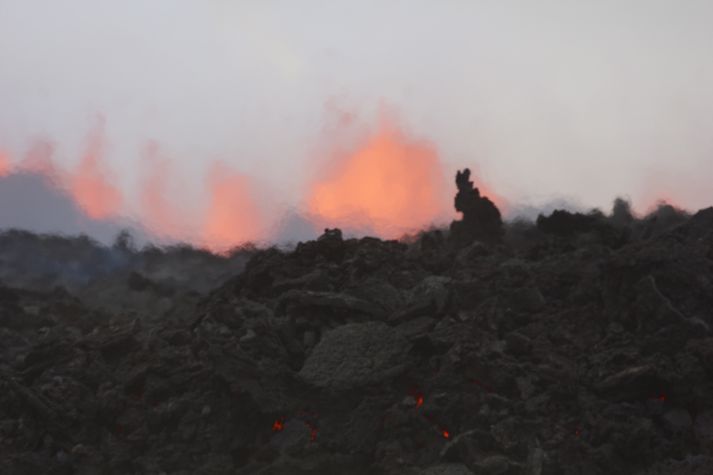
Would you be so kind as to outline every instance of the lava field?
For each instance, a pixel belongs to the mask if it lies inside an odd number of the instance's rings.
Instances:
[[[26,258],[10,264],[9,248],[32,240],[35,251],[61,245],[71,257],[81,246],[68,237],[49,240],[23,233],[4,234],[0,251],[0,472],[7,474],[375,474],[438,475],[713,474],[713,207],[690,215],[666,205],[645,217],[633,217],[625,202],[617,201],[611,214],[557,211],[534,222],[502,222],[493,204],[476,194],[461,173],[456,205],[464,216],[449,229],[425,231],[400,241],[345,237],[335,228],[292,249],[246,249],[228,259],[188,250],[147,255],[124,249],[133,264],[116,265],[85,280],[61,281],[66,264],[41,280],[28,272]],[[89,253],[86,262],[100,261],[120,248]]]

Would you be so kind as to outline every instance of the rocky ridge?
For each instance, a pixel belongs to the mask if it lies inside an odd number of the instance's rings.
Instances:
[[[4,473],[137,474],[475,474],[705,474],[713,462],[713,218],[713,207],[690,216],[660,212],[641,220],[595,215],[556,214],[532,224],[508,224],[499,242],[453,243],[446,232],[429,231],[409,240],[346,239],[335,229],[290,251],[267,249],[255,252],[243,270],[184,311],[152,319],[91,309],[71,293],[0,287],[0,459]]]

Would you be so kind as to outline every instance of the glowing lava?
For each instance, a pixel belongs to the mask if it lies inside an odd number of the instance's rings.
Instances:
[[[99,219],[119,214],[122,204],[122,195],[118,188],[111,183],[102,162],[104,146],[104,121],[100,119],[95,129],[90,133],[86,150],[75,173],[71,176],[69,186],[72,195],[79,206],[92,218]]]
[[[207,247],[218,250],[225,250],[242,243],[259,238],[259,231],[261,227],[261,217],[253,197],[249,178],[233,171],[221,163],[215,163],[210,171],[208,179],[209,201],[205,216],[202,239]]]
[[[401,234],[433,223],[445,211],[444,179],[438,154],[431,144],[410,138],[387,120],[383,120],[378,131],[352,153],[339,160],[327,176],[313,186],[308,201],[309,210],[324,220],[326,225],[355,229],[369,229],[383,237],[397,237]]]

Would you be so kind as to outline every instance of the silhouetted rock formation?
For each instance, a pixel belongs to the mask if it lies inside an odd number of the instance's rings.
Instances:
[[[463,214],[463,220],[451,222],[451,239],[459,246],[468,244],[475,240],[490,243],[495,243],[501,241],[503,234],[503,224],[499,210],[489,198],[480,195],[479,190],[470,179],[470,171],[467,167],[463,172],[458,171],[456,177],[456,183],[458,190],[454,200],[456,210]]]
[[[588,214],[574,213],[564,210],[555,210],[549,216],[539,215],[536,222],[538,229],[546,233],[561,236],[571,236],[582,233],[595,231],[605,225],[605,216],[599,212],[593,212]]]
[[[611,216],[607,217],[600,211],[595,209],[585,214],[558,209],[553,211],[549,216],[539,215],[536,221],[537,229],[547,234],[567,239],[576,237],[580,235],[588,235],[600,240],[609,247],[615,249],[623,245],[631,239],[631,234],[637,226],[629,208],[629,204],[621,199],[617,199],[614,204]]]
[[[337,262],[341,260],[345,252],[344,243],[341,230],[337,228],[332,229],[326,228],[323,234],[313,241],[300,242],[297,246],[296,253],[306,259],[313,259],[317,256],[333,262]]]

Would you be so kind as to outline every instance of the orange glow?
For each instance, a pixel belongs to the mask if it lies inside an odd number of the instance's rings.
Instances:
[[[101,119],[94,130],[89,134],[87,148],[75,173],[71,176],[69,186],[72,195],[81,208],[91,217],[97,219],[105,218],[119,213],[122,205],[122,195],[118,188],[112,184],[107,176],[102,161],[104,149],[104,123]]]
[[[314,184],[309,195],[308,204],[309,210],[324,221],[324,225],[360,229],[367,228],[384,237],[398,237],[405,232],[414,230],[430,224],[442,216],[446,208],[444,180],[438,153],[431,144],[408,137],[388,120],[384,119],[376,133],[369,138],[351,153],[339,159],[324,179]]]
[[[450,432],[444,429],[441,432],[442,435],[444,439],[449,439],[450,437]]]
[[[681,204],[687,202],[691,202],[693,187],[686,187],[676,186],[677,181],[676,177],[661,170],[647,170],[642,172],[641,187],[634,195],[632,201],[632,206],[635,212],[640,215],[646,215],[655,211],[662,205],[669,205],[679,209],[685,209]]]
[[[1,151],[0,152],[0,177],[6,176],[6,175],[10,174],[11,168],[10,160],[7,154]]]
[[[419,394],[416,397],[416,407],[419,408],[423,405],[424,401],[424,399],[423,395]]]
[[[40,174],[53,181],[60,179],[60,172],[55,166],[52,159],[54,152],[54,146],[50,141],[40,139],[33,142],[19,167],[22,171]]]
[[[257,205],[253,198],[249,177],[230,170],[226,165],[219,163],[214,163],[209,173],[208,180],[209,201],[202,230],[202,240],[207,247],[216,250],[225,250],[245,242],[259,238],[259,231],[261,227],[261,219]]]
[[[670,205],[677,208],[681,208],[677,203],[681,203],[681,200],[676,198],[675,194],[666,186],[662,184],[656,184],[640,194],[632,204],[634,211],[640,215],[646,215],[655,212],[661,205]]]
[[[679,205],[680,201],[674,199],[670,193],[659,193],[658,198],[652,199],[644,202],[644,206],[640,208],[644,215],[656,212],[659,207],[666,206],[671,206],[677,209],[684,209],[683,206]]]
[[[272,207],[277,210],[281,203],[256,198],[256,188],[251,178],[219,163],[210,166],[206,178],[205,201],[198,202],[176,178],[182,169],[178,160],[172,163],[156,143],[151,142],[142,151],[138,182],[137,209],[133,209],[128,190],[122,190],[112,177],[106,161],[107,137],[104,120],[100,118],[88,133],[85,146],[75,168],[67,170],[60,161],[66,158],[62,149],[55,150],[54,142],[42,139],[35,140],[27,152],[12,163],[7,155],[0,152],[0,177],[17,171],[40,174],[68,193],[83,212],[91,219],[106,219],[123,215],[138,219],[156,244],[177,240],[205,247],[215,252],[222,252],[242,243],[270,238],[270,219],[266,210]],[[321,172],[310,183],[300,210],[315,228],[340,227],[348,232],[369,233],[385,238],[397,238],[433,224],[444,224],[453,217],[454,174],[444,174],[440,157],[434,145],[411,135],[386,113],[371,133],[354,143],[354,135],[339,132],[355,127],[356,115],[338,110],[339,116],[331,133],[335,142],[349,141],[351,145],[337,152],[335,148],[325,155],[334,157],[327,167],[314,167]],[[423,396],[414,396],[418,408],[423,404]],[[493,198],[491,193],[476,181],[482,192]]]
[[[142,207],[143,221],[151,231],[161,237],[177,238],[181,236],[180,221],[178,213],[168,198],[168,188],[171,171],[170,161],[161,155],[158,144],[154,142],[149,142],[144,149],[143,158],[145,169],[142,175],[140,194],[139,198]]]

